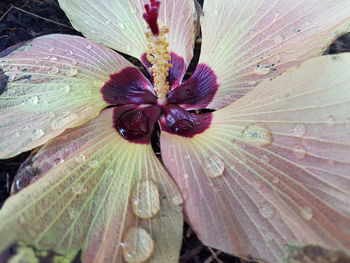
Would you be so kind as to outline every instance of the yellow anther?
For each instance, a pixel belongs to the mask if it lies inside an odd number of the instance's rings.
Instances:
[[[166,99],[166,95],[169,94],[170,88],[167,78],[169,74],[169,69],[173,66],[169,62],[171,58],[170,53],[168,49],[169,44],[166,35],[170,31],[166,26],[162,26],[158,35],[154,35],[150,32],[147,32],[146,35],[148,43],[147,50],[147,57],[148,61],[153,65],[150,69],[153,75],[155,91],[158,98],[164,101]]]

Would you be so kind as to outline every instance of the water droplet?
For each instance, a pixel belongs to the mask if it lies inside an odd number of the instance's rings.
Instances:
[[[37,105],[39,101],[39,98],[36,96],[32,96],[34,97],[31,97],[28,101],[29,104],[33,105]]]
[[[267,242],[271,242],[275,239],[274,238],[273,234],[269,232],[265,232],[265,235],[264,235]]]
[[[259,75],[267,75],[270,71],[270,67],[256,67],[254,71],[254,74]]]
[[[160,209],[160,202],[158,186],[151,180],[147,179],[145,180],[141,180],[134,188],[131,200],[133,211],[135,215],[143,219],[147,219],[151,218],[157,214]]]
[[[50,48],[49,49],[50,54],[51,53],[55,51],[56,50],[52,47]]]
[[[125,29],[125,25],[121,22],[119,22],[118,25],[121,29]]]
[[[69,208],[66,210],[68,210],[69,218],[72,220],[78,219],[76,218],[79,216],[79,212],[75,209],[73,208]]]
[[[97,168],[99,164],[99,161],[97,160],[93,160],[89,162],[89,166],[93,168]]]
[[[71,88],[67,83],[65,86],[64,84],[63,91],[63,92],[68,93],[70,92]]]
[[[262,155],[260,159],[263,163],[269,164],[271,160],[270,159],[267,155]]]
[[[274,39],[274,43],[277,44],[281,43],[283,40],[283,38],[280,34],[276,34],[278,35],[275,35],[273,39]]]
[[[257,81],[253,80],[251,82],[250,80],[247,84],[250,86],[253,86],[257,84]]]
[[[123,250],[123,256],[126,262],[131,263],[140,263],[144,262],[148,260],[152,254],[154,249],[154,242],[152,238],[146,230],[140,227],[130,227],[125,234],[121,245]]]
[[[304,124],[300,123],[293,127],[293,128],[291,132],[291,134],[292,136],[301,137],[305,135],[306,133],[306,126]]]
[[[312,208],[308,207],[305,207],[301,209],[300,214],[305,220],[311,220],[313,216],[313,213]]]
[[[77,65],[78,63],[78,61],[74,59],[72,59],[71,62],[72,65]]]
[[[336,120],[336,118],[335,117],[331,115],[331,117],[330,115],[328,119],[327,120],[327,124],[330,125],[330,126],[335,124]]]
[[[111,20],[106,20],[105,23],[106,25],[110,25],[111,24]]]
[[[89,44],[87,45],[86,46],[87,49],[92,49],[92,45]]]
[[[179,206],[183,204],[183,198],[180,192],[178,194],[172,197],[172,203],[177,206]]]
[[[75,76],[78,72],[79,71],[75,68],[71,68],[67,71],[66,75],[70,77]]]
[[[20,133],[19,132],[15,132],[14,135],[14,137],[19,137],[20,135]]]
[[[218,156],[214,155],[207,158],[204,163],[205,173],[210,177],[217,177],[223,175],[225,169],[225,165],[224,163]]]
[[[274,214],[274,207],[269,203],[264,203],[264,205],[263,203],[259,209],[260,212],[263,217],[267,219],[271,218]]]
[[[70,55],[74,55],[74,52],[72,50],[68,50],[68,54]]]
[[[75,113],[72,113],[68,114],[61,116],[53,121],[51,124],[52,129],[59,129],[70,123],[74,120],[78,118],[78,115]]]
[[[242,135],[242,139],[243,141],[252,145],[261,147],[266,146],[272,143],[272,135],[270,130],[266,125],[262,124],[255,124],[248,126],[243,130]]]
[[[72,186],[72,190],[73,194],[78,195],[85,193],[86,193],[87,190],[86,189],[82,184],[75,184]]]
[[[278,177],[274,177],[272,181],[272,183],[276,185],[277,184],[278,184],[280,180],[279,179]]]
[[[104,84],[104,82],[97,80],[93,80],[93,86],[97,88],[99,88],[103,86]]]
[[[50,61],[57,61],[58,60],[57,57],[53,57],[55,56],[51,57],[50,56]]]
[[[301,159],[305,158],[306,154],[306,150],[301,146],[299,145],[295,147],[294,150],[294,154],[296,158],[297,159],[301,160]]]
[[[51,67],[47,73],[50,74],[56,74],[60,71],[59,70],[57,67],[53,66],[54,67]]]
[[[85,155],[81,153],[82,154],[80,154],[75,158],[76,162],[81,163],[86,161],[86,156]]]
[[[104,171],[104,175],[109,176],[111,176],[116,172],[112,169],[107,169]]]
[[[192,122],[186,119],[180,119],[182,120],[177,120],[171,127],[172,130],[177,133],[186,133],[192,130],[194,126]]]
[[[184,159],[190,159],[190,155],[189,154],[185,154],[184,157]]]
[[[32,134],[32,138],[33,140],[37,140],[44,136],[45,132],[41,129],[35,129]]]

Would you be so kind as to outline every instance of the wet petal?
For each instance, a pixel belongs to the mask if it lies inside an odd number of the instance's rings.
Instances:
[[[85,0],[59,0],[60,5],[67,15],[71,20],[72,25],[90,39],[129,55],[139,58],[146,52],[147,44],[145,33],[147,30],[147,25],[142,16],[145,11],[144,5],[149,3],[149,0],[131,0],[133,1],[112,0],[91,1]],[[167,0],[161,2],[159,18],[160,25],[165,24],[170,30],[168,38],[170,43],[170,51],[174,52],[185,59],[188,64],[192,57],[196,27],[197,16],[194,1]]]
[[[241,97],[263,80],[273,78],[288,69],[297,65],[309,58],[321,55],[335,38],[346,32],[350,32],[350,6],[348,0],[338,0],[332,1],[316,0],[312,1],[306,0],[291,1],[287,0],[265,0],[258,3],[254,1],[209,0],[204,2],[203,13],[201,18],[202,40],[201,54],[199,63],[211,67],[217,76],[219,85],[219,90],[208,108],[217,109],[229,104]]]
[[[229,106],[214,113],[210,128],[191,139],[163,132],[161,140],[162,159],[183,192],[186,213],[194,230],[205,244],[242,257],[250,256],[270,262],[279,262],[287,256],[287,245],[301,246],[311,244],[337,250],[347,250],[350,246],[350,212],[348,203],[350,198],[350,180],[349,176],[350,162],[350,95],[349,82],[350,54],[321,57],[307,61],[298,69],[288,72],[272,81],[265,81],[244,97]]]
[[[110,79],[109,74],[120,72],[123,68],[132,66],[129,62],[115,52],[107,49],[84,38],[66,35],[47,35],[27,42],[19,46],[9,48],[0,54],[0,158],[7,158],[41,145],[61,133],[67,128],[75,127],[96,117],[103,108],[108,105],[103,99],[99,90]]]
[[[78,128],[70,129],[46,145],[21,168],[20,175],[24,176],[28,167],[37,171],[34,181],[9,198],[0,211],[0,251],[9,244],[19,240],[41,249],[53,249],[59,253],[71,253],[83,247],[83,262],[98,262],[119,263],[124,258],[126,262],[143,262],[147,259],[151,262],[177,262],[181,244],[183,219],[180,204],[181,196],[176,186],[154,154],[150,145],[129,143],[118,134],[113,127],[113,109],[107,109],[96,119]]]

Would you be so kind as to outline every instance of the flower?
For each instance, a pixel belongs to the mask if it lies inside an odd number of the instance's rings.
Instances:
[[[0,157],[7,158],[43,145],[37,152],[32,154],[18,172],[11,196],[0,211],[0,250],[17,240],[42,249],[55,249],[58,253],[75,254],[81,249],[83,262],[177,262],[182,239],[183,209],[192,227],[204,243],[235,255],[277,262],[288,256],[288,245],[299,247],[309,244],[345,251],[350,247],[349,225],[350,101],[349,78],[350,54],[318,57],[336,36],[349,31],[350,11],[348,0],[289,1],[285,0],[257,1],[206,0],[200,20],[203,40],[199,62],[193,75],[185,82],[183,77],[191,60],[197,28],[197,15],[195,3],[189,0],[166,0],[159,4],[152,0],[144,18],[152,21],[157,14],[159,28],[146,35],[147,25],[142,17],[144,0],[117,1],[59,0],[60,4],[73,23],[88,39],[65,35],[47,35],[5,50],[0,56]],[[152,74],[153,84],[135,67],[117,53],[91,40],[140,59]],[[160,144],[163,164],[154,155],[149,141],[156,122],[161,126]],[[211,113],[199,114],[188,111],[205,108],[217,110]]]

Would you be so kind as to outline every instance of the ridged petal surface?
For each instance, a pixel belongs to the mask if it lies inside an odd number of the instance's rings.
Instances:
[[[350,6],[348,0],[249,0],[243,1],[221,0],[205,0],[201,18],[202,40],[202,47],[199,63],[204,63],[211,67],[218,76],[219,89],[215,98],[207,107],[217,109],[227,105],[241,97],[263,80],[273,78],[288,69],[298,65],[305,60],[322,54],[334,39],[344,33],[350,31]]]
[[[185,203],[185,211],[194,230],[205,244],[239,256],[262,259],[268,262],[280,262],[288,255],[288,245],[301,246],[312,244],[323,246],[330,249],[350,251],[350,180],[349,176],[350,164],[350,92],[349,85],[350,53],[338,56],[324,56],[306,62],[272,81],[266,80],[245,96],[227,107],[213,113],[212,127],[191,139],[163,132],[161,136],[161,148],[163,161],[183,192]]]

